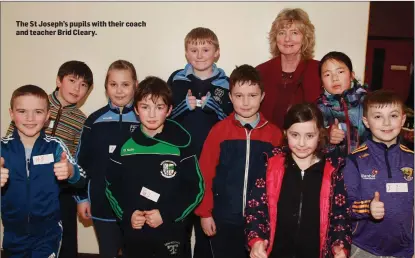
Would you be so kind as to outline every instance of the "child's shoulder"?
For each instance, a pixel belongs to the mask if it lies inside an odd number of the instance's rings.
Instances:
[[[399,146],[401,151],[405,153],[407,155],[414,156],[414,151],[410,149],[406,146],[404,144],[400,144]]]
[[[87,117],[84,112],[77,107],[75,107],[71,112],[72,118],[77,121],[83,123],[87,118]]]
[[[1,143],[2,151],[4,151],[7,145],[8,146],[14,139],[14,138],[12,134],[7,134],[6,136],[2,137],[1,138]]]
[[[87,117],[86,122],[87,123],[93,123],[99,118],[103,115],[107,113],[110,109],[108,105],[106,105],[93,112]]]
[[[179,70],[175,70],[170,76],[169,75],[168,82],[172,82],[176,75],[182,75],[183,77],[184,73],[184,69],[177,69]]]
[[[213,125],[210,131],[213,132],[215,132],[217,134],[222,134],[229,130],[232,130],[236,128],[236,124],[233,117],[233,114],[230,114],[229,116]]]
[[[265,126],[264,124],[263,129],[265,129],[271,132],[275,132],[276,131],[281,132],[281,129],[276,125],[269,121],[266,121]]]

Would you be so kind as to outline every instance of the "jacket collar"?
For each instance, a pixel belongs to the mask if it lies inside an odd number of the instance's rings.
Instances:
[[[376,152],[380,152],[389,151],[387,152],[399,150],[400,142],[401,141],[399,135],[397,138],[397,142],[388,147],[386,144],[378,142],[375,142],[372,137],[373,136],[370,136],[367,141],[367,142],[369,149],[370,149]]]
[[[181,125],[173,120],[166,119],[164,123],[164,127],[161,133],[156,134],[152,137],[148,136],[142,129],[143,125],[141,124],[139,130],[135,130],[132,134],[132,138],[137,144],[145,146],[151,146],[160,143],[166,144],[172,146],[179,148],[184,148],[190,145],[191,139],[190,133],[184,129]]]
[[[21,141],[20,134],[19,136],[18,130],[19,129],[15,128],[12,133],[12,138],[14,138],[16,140]],[[40,139],[46,138],[45,137],[46,135],[44,130],[43,128],[40,132],[39,136],[38,137],[35,142],[36,145],[36,142]]]
[[[271,66],[275,68],[274,70],[275,78],[277,78],[278,82],[281,83],[282,83],[282,69],[281,56],[278,56],[272,59],[271,60]],[[293,80],[295,83],[299,82],[301,75],[305,72],[307,65],[307,60],[303,60],[303,58],[299,63],[296,69],[293,74]]]
[[[264,116],[263,116],[261,112],[256,113],[259,115],[259,120],[255,128],[253,129],[258,129],[262,127],[268,123],[268,119],[267,121]],[[234,125],[242,128],[244,126],[241,123],[236,117],[237,114],[236,114],[234,110],[229,116],[229,119],[232,119],[232,122]]]
[[[323,104],[327,106],[334,106],[339,105],[341,98],[343,98],[346,103],[349,107],[353,107],[358,106],[361,102],[362,97],[367,94],[367,90],[368,86],[367,84],[362,85],[357,82],[358,81],[353,81],[351,84],[351,88],[345,91],[341,94],[334,94],[336,95],[331,94],[325,90],[324,89],[324,93],[321,94],[321,98],[322,104]]]
[[[60,102],[57,97],[58,91],[56,90],[51,94],[49,96],[49,100],[52,106],[53,106],[58,109],[62,108],[66,109],[64,110],[71,110],[76,109],[76,104],[73,104],[63,107],[62,106]]]
[[[131,112],[129,111],[133,111],[134,113],[133,101],[132,101],[126,105],[122,110],[122,114],[125,114]],[[117,106],[113,105],[110,99],[108,99],[108,105],[111,111],[118,114],[121,113],[120,110],[121,109]]]

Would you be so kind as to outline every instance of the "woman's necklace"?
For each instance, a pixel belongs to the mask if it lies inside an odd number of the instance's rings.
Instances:
[[[294,74],[294,72],[290,72],[290,73],[282,71],[282,80],[284,87],[285,90],[287,85],[287,84],[292,82]]]

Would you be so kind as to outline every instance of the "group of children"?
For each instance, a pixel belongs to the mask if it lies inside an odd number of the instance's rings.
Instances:
[[[324,92],[316,103],[303,103],[290,106],[284,117],[283,129],[266,120],[259,110],[266,93],[257,70],[248,64],[236,67],[228,78],[223,70],[214,65],[220,56],[219,41],[211,29],[195,28],[185,37],[185,55],[188,63],[184,68],[173,73],[166,82],[157,77],[150,76],[139,82],[133,64],[124,60],[117,60],[109,66],[105,81],[108,104],[94,112],[87,118],[75,105],[85,97],[93,83],[92,72],[83,62],[71,61],[62,65],[57,76],[57,90],[48,96],[39,86],[23,85],[13,93],[10,106],[12,125],[1,143],[2,220],[4,227],[3,248],[7,257],[76,257],[76,240],[76,211],[84,219],[92,219],[98,241],[100,257],[115,258],[121,249],[123,257],[191,257],[190,238],[194,227],[196,238],[194,257],[276,258],[327,257],[413,257],[413,205],[413,152],[401,144],[399,134],[405,120],[403,102],[392,92],[379,91],[371,93],[355,79],[351,60],[342,52],[329,52],[318,65]],[[74,235],[75,239],[75,248],[64,241]]]

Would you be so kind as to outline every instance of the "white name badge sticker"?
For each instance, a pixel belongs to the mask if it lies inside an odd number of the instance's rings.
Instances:
[[[113,153],[116,148],[116,145],[109,145],[109,153]]]
[[[408,192],[408,184],[406,183],[387,183],[386,186],[386,192],[390,193],[395,192]]]
[[[36,165],[47,164],[52,163],[54,162],[54,158],[53,154],[45,154],[47,155],[43,155],[35,156],[33,158],[33,164]]]
[[[49,128],[53,129],[55,121],[56,120],[50,120],[48,128]]]
[[[157,202],[160,196],[161,195],[145,187],[142,187],[140,194],[142,196],[146,197],[146,198],[155,202]]]
[[[198,99],[196,99],[196,106],[198,107],[202,107],[202,100]]]

